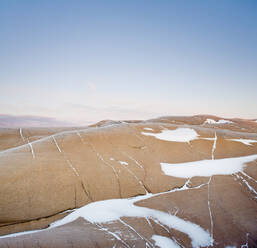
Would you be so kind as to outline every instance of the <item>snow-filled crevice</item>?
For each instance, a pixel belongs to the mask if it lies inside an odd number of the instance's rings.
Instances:
[[[235,175],[238,180],[242,182],[251,193],[254,194],[255,197],[253,198],[257,198],[257,194],[256,190],[252,187],[246,179],[238,173],[233,174]]]
[[[22,128],[19,129],[21,139],[22,139],[24,143],[25,141],[25,139],[23,135]]]
[[[113,237],[118,241],[122,243],[126,248],[131,248],[129,244],[123,240],[120,236],[115,233],[110,231],[109,229],[104,227],[100,224],[99,223],[95,223],[95,224],[98,228],[98,229],[103,231],[107,233]]]
[[[52,136],[54,142],[59,152],[61,153],[62,151],[59,146],[54,136]]]
[[[122,199],[121,186],[120,179],[118,173],[114,167],[103,158],[101,154],[97,151],[95,147],[92,143],[88,137],[88,141],[87,143],[96,155],[96,156],[98,159],[98,160],[102,161],[103,165],[104,164],[112,170],[117,180],[119,193],[119,195]]]
[[[213,176],[211,176],[208,182],[208,207],[210,219],[210,231],[212,239],[213,240],[214,240],[213,233],[213,219],[211,207],[210,198],[210,185],[212,177]],[[213,244],[212,242],[211,247]]]
[[[243,171],[241,171],[242,174],[252,181],[256,183],[257,183],[257,180],[253,178]]]
[[[137,176],[136,174],[131,171],[128,167],[129,166],[124,165],[126,164],[121,164],[122,167],[127,171],[128,171],[128,173],[132,175],[137,181],[139,184],[144,190],[146,194],[149,193],[144,184]]]
[[[212,150],[212,160],[214,160],[214,155],[216,147],[217,137],[216,131],[215,134]]]
[[[149,245],[150,245],[150,247],[154,248],[154,245],[145,237],[137,231],[135,230],[136,229],[121,219],[118,220],[122,223],[122,224],[126,226],[135,233],[136,233],[137,237],[138,236],[143,240]]]
[[[144,190],[146,194],[150,192],[149,191],[142,180],[131,170],[130,170],[127,162],[122,161],[118,161],[121,166],[130,174],[133,176]],[[111,146],[116,148],[120,153],[127,157],[131,160],[140,168],[144,170],[145,173],[144,167],[140,164],[132,157],[125,152],[120,150],[120,149],[117,145],[113,144],[110,140],[105,137],[105,135],[103,135],[103,136],[108,143],[110,143]],[[110,159],[113,160],[114,160],[114,158]]]
[[[35,154],[34,151],[33,146],[28,140],[28,144],[30,148],[33,160],[35,158]]]
[[[26,142],[25,146],[26,145],[28,145],[30,149],[33,160],[35,157],[35,155],[32,143],[29,141],[29,138],[26,138],[24,137],[22,128],[19,129],[20,136],[23,142]]]
[[[56,147],[59,153],[60,152],[62,154],[64,159],[69,167],[72,171],[73,173],[78,179],[81,185],[81,187],[84,193],[89,200],[92,201],[92,198],[90,194],[87,190],[82,179],[81,179],[80,175],[78,171],[73,165],[70,160],[66,157],[65,153],[63,152],[54,136],[52,136],[52,138]]]

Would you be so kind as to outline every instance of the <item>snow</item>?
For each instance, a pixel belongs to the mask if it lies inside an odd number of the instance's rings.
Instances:
[[[136,160],[131,156],[125,152],[123,151],[122,153],[124,154],[131,160],[139,167],[144,170],[144,167]]]
[[[55,222],[51,224],[49,228],[41,230],[37,230],[29,231],[18,233],[2,236],[0,238],[15,237],[40,232],[61,226],[74,221],[80,217],[81,217],[96,225],[96,226],[113,235],[115,233],[112,233],[106,228],[101,227],[101,223],[116,221],[120,221],[121,223],[125,222],[119,218],[124,217],[140,217],[148,219],[152,219],[153,221],[157,222],[163,226],[167,226],[167,228],[175,229],[188,235],[191,239],[191,243],[193,248],[210,246],[213,242],[213,240],[209,232],[205,230],[198,225],[189,221],[186,221],[176,216],[169,213],[162,212],[158,210],[142,207],[134,205],[135,202],[155,196],[164,194],[169,192],[153,194],[150,193],[145,195],[127,199],[117,199],[100,201],[91,203],[85,206],[74,211],[61,220]],[[161,239],[156,238],[155,241],[159,242]],[[175,247],[174,245],[169,247]],[[177,190],[172,190],[172,192]],[[163,243],[165,241],[162,239]],[[115,238],[119,238],[118,236]]]
[[[255,194],[255,198],[257,198],[257,193],[253,187],[249,184],[247,180],[246,180],[241,176],[239,174],[235,174],[235,175],[237,178],[242,180],[242,181],[249,190],[254,194]]]
[[[194,129],[188,128],[178,128],[174,130],[162,130],[161,133],[152,133],[142,132],[143,135],[149,136],[153,136],[158,139],[167,141],[182,142],[189,142],[198,138],[199,135],[197,133]]]
[[[60,153],[62,152],[54,136],[52,136],[52,137],[57,148]]]
[[[224,120],[224,119],[216,121],[212,119],[205,119],[207,120],[203,123],[206,124],[230,124],[234,122],[228,120]]]
[[[157,235],[153,235],[151,239],[155,241],[155,245],[161,248],[168,248],[166,247],[173,248],[180,248],[180,246],[175,242],[169,238],[163,236]]]
[[[73,171],[78,178],[79,176],[79,174],[77,170],[75,169],[70,161],[70,160],[67,159],[67,161],[66,159],[67,163],[69,166]]]
[[[208,182],[208,208],[210,217],[210,221],[211,229],[210,227],[211,231],[211,236],[213,239],[213,218],[211,209],[210,198],[210,183],[212,178],[211,176]],[[212,243],[211,246],[213,245]]]
[[[117,221],[122,217],[133,217],[152,218],[169,227],[184,233],[190,237],[192,241],[191,243],[193,248],[210,245],[213,241],[209,233],[197,224],[190,222],[169,214],[161,211],[143,207],[140,207],[132,204],[140,200],[148,198],[152,196],[152,194],[148,195],[127,199],[117,199],[100,201],[89,204],[81,208],[76,210],[72,213],[65,217],[61,220],[54,223],[50,225],[50,229],[72,222],[81,217],[90,222],[96,224]]]
[[[208,177],[214,175],[230,175],[242,171],[245,165],[245,163],[250,162],[257,159],[257,154],[254,155],[234,158],[230,158],[211,160],[204,160],[191,162],[171,164],[172,163],[161,163],[161,168],[164,173],[169,176],[184,178],[188,178],[196,176],[201,176]]]
[[[35,158],[35,156],[32,144],[29,142],[28,144],[30,148],[32,155],[33,158]]]
[[[214,160],[214,153],[216,148],[217,136],[215,131],[215,135],[212,149],[212,160]]]
[[[124,161],[119,161],[120,164],[124,165],[128,165],[128,163]]]
[[[249,146],[253,144],[250,143],[257,143],[257,140],[245,139],[229,139],[229,141],[241,142],[242,143]]]
[[[146,127],[142,129],[145,129],[143,130],[150,131],[155,131],[151,128]]]
[[[0,236],[0,239],[5,238],[10,238],[26,235],[36,233],[44,231],[45,230],[33,230],[31,231],[26,231],[17,233],[7,234],[9,235]]]
[[[23,141],[25,141],[25,139],[22,132],[22,128],[20,128],[19,131],[20,131],[20,135]]]

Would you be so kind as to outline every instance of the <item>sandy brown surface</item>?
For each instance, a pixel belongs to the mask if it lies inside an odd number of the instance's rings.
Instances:
[[[146,207],[175,215],[182,219],[195,223],[213,235],[214,247],[236,246],[257,247],[257,162],[253,161],[246,167],[243,175],[240,171],[237,175],[215,175],[211,177],[192,177],[187,185],[189,189],[181,191],[174,191],[186,185],[187,179],[164,175],[159,163],[179,163],[203,160],[211,160],[213,155],[215,159],[230,158],[257,154],[257,142],[249,145],[229,140],[242,138],[257,140],[257,123],[250,120],[229,119],[234,124],[204,124],[207,117],[217,121],[223,118],[208,116],[195,116],[193,117],[164,117],[146,121],[104,121],[86,128],[69,128],[41,129],[37,128],[7,129],[0,129],[0,235],[45,228],[53,222],[67,215],[65,211],[76,209],[92,202],[109,199],[127,198],[148,193],[157,194],[136,203],[137,206]],[[80,218],[63,226],[41,232],[15,237],[0,238],[0,247],[156,247],[151,235],[157,234],[175,240],[180,247],[192,247],[190,238],[184,233],[168,227],[153,219],[122,217],[122,221],[96,224]],[[194,128],[200,138],[189,142],[174,142],[157,139],[152,136],[142,135],[146,128],[151,128],[148,133],[159,133],[163,130],[174,130],[180,127]],[[213,141],[202,138],[215,138],[215,132],[217,137],[216,146],[213,153]],[[120,239],[110,235],[106,230],[116,234]],[[254,190],[249,190],[248,184]]]

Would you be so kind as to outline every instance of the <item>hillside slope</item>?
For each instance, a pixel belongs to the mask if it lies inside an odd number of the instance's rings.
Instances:
[[[257,123],[251,120],[229,119],[225,120],[214,116],[195,116],[191,117],[165,117],[144,121],[104,121],[90,127],[80,128],[30,129],[0,129],[0,236],[0,247],[156,247],[230,247],[257,247]]]

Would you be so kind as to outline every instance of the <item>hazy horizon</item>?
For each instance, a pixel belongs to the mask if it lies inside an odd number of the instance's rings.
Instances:
[[[146,119],[169,115],[188,115],[207,114],[230,118],[234,117],[252,119],[257,119],[257,45],[257,2],[251,0],[205,1],[201,0],[191,1],[119,1],[32,1],[27,0],[21,1],[0,1],[0,50],[1,54],[0,67],[0,115],[41,117],[53,119],[58,123],[71,123],[76,125],[108,119]]]

